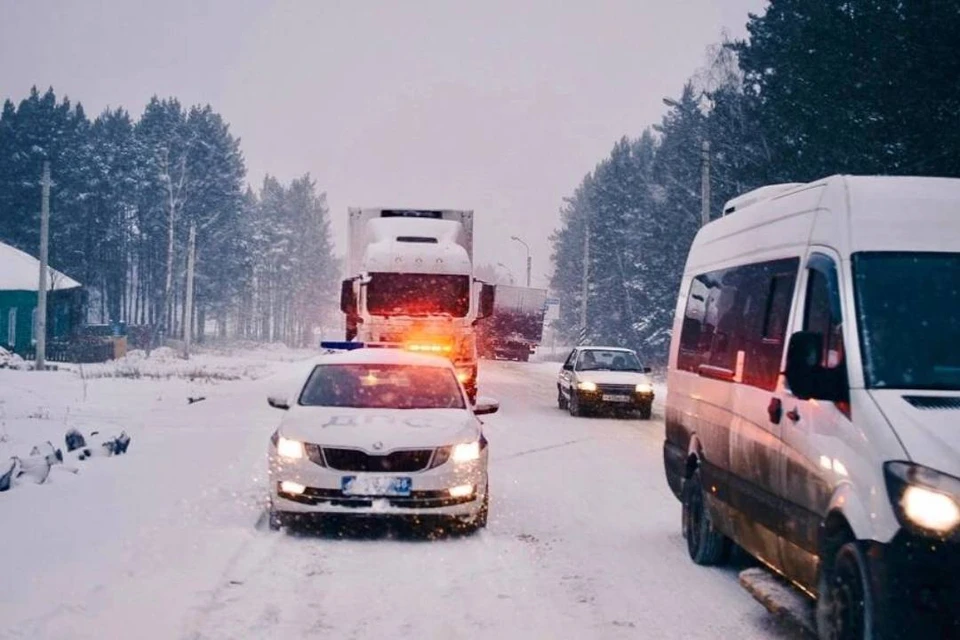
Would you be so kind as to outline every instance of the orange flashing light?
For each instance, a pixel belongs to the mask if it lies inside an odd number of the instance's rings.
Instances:
[[[412,352],[429,353],[444,354],[448,354],[452,352],[452,346],[447,344],[432,344],[414,343],[412,344],[407,344],[406,349]]]

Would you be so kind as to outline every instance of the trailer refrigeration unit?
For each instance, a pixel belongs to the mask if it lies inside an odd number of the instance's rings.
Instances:
[[[482,357],[527,361],[542,339],[547,294],[546,290],[505,285],[495,285],[494,301],[492,315],[478,323],[478,348]]]
[[[349,208],[348,277],[342,284],[341,307],[346,316],[346,339],[352,341],[400,346],[409,350],[444,355],[454,361],[459,379],[473,402],[477,392],[477,370],[476,321],[490,314],[493,304],[493,287],[473,278],[473,212],[456,210],[425,210]]]

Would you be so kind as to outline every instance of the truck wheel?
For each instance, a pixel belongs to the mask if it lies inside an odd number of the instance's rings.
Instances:
[[[830,567],[825,567],[821,581],[820,596],[818,600],[816,613],[818,634],[822,638],[829,638],[835,640],[862,640],[875,637],[874,630],[873,604],[868,580],[866,560],[861,546],[852,541],[842,545],[837,552]]]
[[[682,527],[690,557],[698,565],[707,566],[723,564],[728,556],[731,546],[731,540],[714,528],[704,497],[700,474],[700,470],[696,469],[691,476],[683,484],[681,499],[682,503]]]
[[[558,393],[557,400],[558,406],[560,410],[567,410],[567,401],[563,394],[561,389],[559,385],[557,387]]]

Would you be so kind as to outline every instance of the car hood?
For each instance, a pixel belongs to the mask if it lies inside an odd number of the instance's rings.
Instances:
[[[585,371],[576,373],[578,381],[589,381],[598,384],[633,385],[645,383],[653,384],[649,376],[639,372],[617,371],[609,371],[599,370],[597,371]]]
[[[871,394],[896,433],[911,460],[916,463],[960,478],[960,392],[914,392],[898,390],[872,390]]]
[[[281,422],[280,433],[287,438],[328,446],[361,449],[369,453],[379,454],[398,449],[417,448],[431,448],[478,440],[480,436],[480,423],[470,411],[454,409],[408,410],[386,410],[325,407],[305,407],[297,405],[291,408]]]

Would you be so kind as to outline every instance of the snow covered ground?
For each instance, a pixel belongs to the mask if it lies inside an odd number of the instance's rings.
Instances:
[[[133,438],[128,455],[85,461],[77,475],[55,471],[47,485],[24,483],[0,496],[0,638],[401,638],[791,638],[737,583],[737,569],[703,569],[689,562],[679,530],[679,505],[666,486],[661,464],[662,421],[572,418],[555,408],[555,365],[483,362],[480,393],[500,399],[503,411],[486,419],[491,448],[492,507],[489,528],[475,536],[434,539],[389,529],[338,534],[272,533],[262,527],[266,442],[280,416],[264,402],[267,393],[282,384],[289,362],[253,353],[234,358],[237,369],[257,372],[228,383],[201,377],[82,378],[70,371],[40,373],[0,370],[0,432],[9,450],[52,437],[59,446],[65,427],[126,429]],[[207,400],[188,405],[187,398],[201,395]]]

